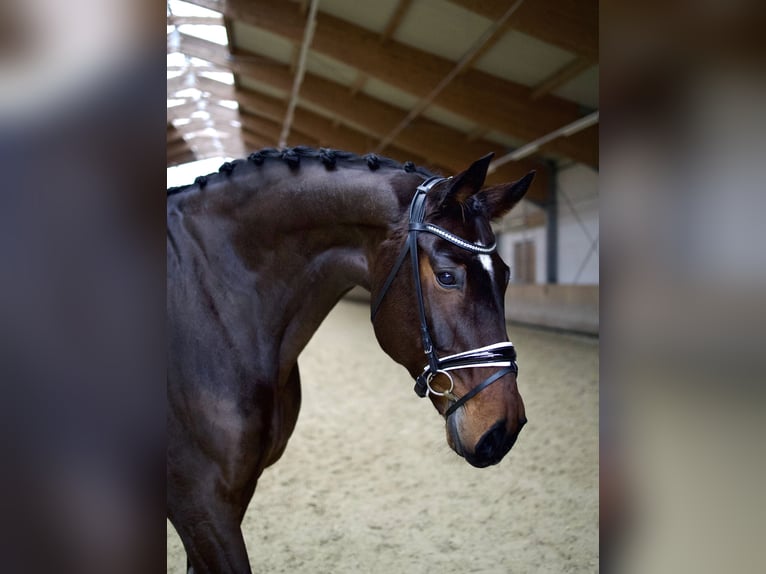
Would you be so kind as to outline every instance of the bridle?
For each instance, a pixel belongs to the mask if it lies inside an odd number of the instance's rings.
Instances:
[[[451,404],[445,412],[445,417],[449,417],[455,411],[480,392],[509,373],[518,374],[515,350],[511,342],[501,342],[440,358],[433,345],[426,316],[419,267],[417,235],[422,232],[433,234],[461,248],[476,254],[490,254],[496,250],[496,242],[489,247],[467,241],[440,227],[429,223],[424,223],[426,198],[431,189],[448,178],[434,176],[428,178],[418,187],[410,205],[408,235],[404,245],[372,307],[371,318],[373,322],[384,298],[409,253],[411,257],[415,290],[417,296],[423,349],[428,358],[428,362],[423,371],[416,379],[414,390],[421,398],[430,394],[447,397]],[[461,397],[454,396],[454,382],[449,372],[453,370],[479,367],[500,367],[502,368]],[[445,391],[438,391],[431,386],[431,382],[437,374],[443,374],[448,378],[450,387]]]

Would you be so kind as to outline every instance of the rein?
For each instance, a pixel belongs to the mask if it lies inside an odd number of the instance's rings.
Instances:
[[[411,258],[415,290],[417,297],[422,341],[424,351],[428,358],[428,362],[423,371],[416,379],[414,390],[421,398],[430,394],[447,397],[451,404],[445,412],[445,417],[449,417],[455,411],[480,392],[509,373],[518,374],[515,350],[511,342],[502,342],[456,354],[440,358],[434,348],[427,321],[419,269],[418,234],[423,232],[435,235],[463,249],[478,254],[490,254],[496,250],[497,242],[488,247],[467,241],[440,227],[429,223],[424,223],[426,198],[429,190],[447,179],[434,176],[427,179],[418,187],[410,205],[408,235],[402,250],[396,260],[379,294],[372,307],[371,318],[373,322],[383,300],[409,253]],[[460,398],[453,394],[454,382],[449,372],[453,370],[480,367],[503,367]],[[449,390],[439,391],[432,388],[431,382],[437,374],[444,374],[450,382]]]

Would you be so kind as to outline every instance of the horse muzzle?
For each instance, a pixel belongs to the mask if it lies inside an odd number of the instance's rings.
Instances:
[[[527,422],[526,418],[521,418],[512,431],[508,431],[508,424],[506,420],[499,420],[481,436],[472,449],[465,447],[455,424],[448,424],[448,442],[456,452],[474,467],[483,468],[498,464],[513,447],[522,428]]]

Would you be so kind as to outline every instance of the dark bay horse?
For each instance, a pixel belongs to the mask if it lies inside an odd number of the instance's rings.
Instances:
[[[262,471],[279,459],[296,424],[301,398],[297,357],[328,313],[346,292],[357,284],[371,291],[373,329],[382,349],[411,373],[419,396],[428,396],[438,412],[446,418],[447,443],[476,468],[498,463],[512,446],[527,418],[516,384],[516,354],[507,336],[504,318],[504,295],[510,271],[497,254],[490,221],[504,215],[523,197],[533,178],[532,173],[511,184],[483,187],[491,155],[481,159],[453,178],[439,178],[417,167],[372,155],[361,157],[340,151],[295,148],[255,152],[246,159],[224,164],[217,174],[199,177],[192,185],[168,190],[167,213],[168,427],[167,482],[168,515],[185,545],[190,572],[251,572],[240,524]]]

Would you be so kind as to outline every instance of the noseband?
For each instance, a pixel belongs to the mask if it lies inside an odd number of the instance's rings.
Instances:
[[[417,297],[423,347],[428,358],[428,362],[423,371],[416,379],[414,390],[421,397],[425,397],[430,393],[437,396],[446,396],[450,401],[450,405],[444,414],[448,417],[469,400],[493,383],[510,373],[518,374],[515,350],[511,342],[503,342],[440,358],[434,348],[426,317],[419,267],[418,245],[417,240],[419,233],[423,232],[435,235],[463,249],[478,254],[490,254],[496,250],[496,242],[489,246],[484,246],[467,241],[438,226],[424,222],[427,193],[435,186],[446,179],[434,176],[427,179],[418,187],[410,205],[408,234],[405,244],[372,307],[371,320],[373,321],[385,296],[409,252],[411,257],[415,289]],[[454,382],[449,372],[453,370],[480,367],[503,367],[460,398],[453,394]],[[437,374],[442,374],[448,378],[451,386],[445,392],[432,389],[431,382]]]

